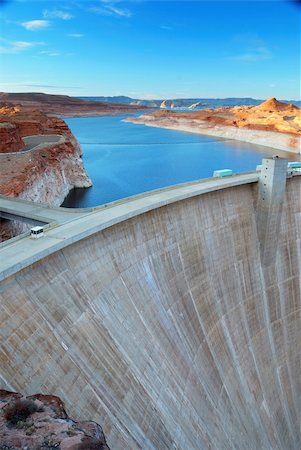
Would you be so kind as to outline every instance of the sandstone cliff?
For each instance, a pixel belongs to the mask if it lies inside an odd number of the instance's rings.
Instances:
[[[214,109],[205,109],[200,111],[190,112],[176,112],[168,110],[156,111],[138,118],[128,119],[134,123],[143,123],[147,125],[181,130],[196,133],[228,138],[229,139],[235,139],[260,145],[264,145],[278,149],[297,153],[301,154],[301,112],[299,108],[294,105],[280,102],[273,98],[264,102],[258,106],[247,106],[225,107]]]
[[[84,168],[81,156],[81,148],[65,122],[61,118],[47,116],[41,112],[32,108],[16,105],[12,107],[8,106],[0,108],[0,123],[9,123],[18,134],[23,143],[24,151],[16,152],[15,142],[8,140],[1,153],[0,194],[13,197],[18,197],[29,200],[48,203],[54,206],[60,205],[72,187],[89,187],[92,183]]]
[[[0,152],[7,152],[7,149],[14,152],[24,149],[25,145],[23,140],[22,139],[19,131],[15,125],[11,123],[0,123]]]
[[[63,402],[56,396],[38,394],[27,397],[23,397],[18,393],[0,390],[0,448],[3,450],[44,450],[49,449],[72,450],[109,450],[101,426],[94,422],[90,421],[76,422],[69,418],[65,410]]]

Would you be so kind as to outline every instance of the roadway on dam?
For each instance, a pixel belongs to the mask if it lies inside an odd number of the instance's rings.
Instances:
[[[254,172],[223,178],[216,178],[188,183],[146,193],[99,207],[83,209],[70,208],[54,208],[43,204],[0,196],[0,218],[2,213],[18,217],[22,220],[28,218],[49,224],[42,239],[32,240],[28,235],[10,242],[6,241],[1,249],[0,272],[0,281],[6,277],[61,248],[115,224],[164,205],[217,190],[229,188],[234,186],[258,182],[259,173]]]

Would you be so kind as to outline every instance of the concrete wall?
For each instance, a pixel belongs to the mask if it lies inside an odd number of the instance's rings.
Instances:
[[[202,195],[159,208],[106,229],[61,250],[3,281],[0,288],[1,322],[0,378],[4,387],[30,393],[39,391],[60,395],[65,402],[71,415],[101,422],[111,449],[138,449],[179,450],[206,449],[217,450],[300,449],[301,374],[301,320],[300,316],[301,228],[300,177],[288,180],[279,236],[274,236],[279,247],[273,264],[262,266],[256,224],[257,185],[244,185]]]

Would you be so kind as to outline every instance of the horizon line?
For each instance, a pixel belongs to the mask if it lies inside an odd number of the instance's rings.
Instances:
[[[67,96],[73,98],[87,98],[94,97],[105,98],[112,97],[110,98],[119,97],[126,97],[135,100],[153,101],[180,100],[194,99],[211,100],[239,99],[265,100],[272,98],[278,99],[277,97],[271,96],[263,98],[246,96],[229,96],[221,97],[223,96],[211,97],[192,96],[182,97],[158,97],[150,98],[136,97],[132,97],[128,95],[123,94],[113,95],[95,95],[91,94],[87,95],[73,95],[61,93],[52,93],[41,91],[18,91],[16,92],[0,91],[0,94],[38,94],[58,96]],[[279,100],[293,101],[300,102],[301,98],[297,99],[287,98],[282,98]]]

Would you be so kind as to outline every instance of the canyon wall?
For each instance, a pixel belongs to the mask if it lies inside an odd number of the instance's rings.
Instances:
[[[271,264],[262,264],[256,227],[257,184],[247,184],[189,198],[155,209],[93,234],[48,256],[4,280],[0,285],[1,357],[0,381],[4,388],[28,393],[45,392],[61,396],[73,417],[91,419],[102,424],[109,445],[113,450],[158,449],[299,450],[301,445],[300,421],[301,399],[301,366],[300,349],[301,335],[300,258],[301,238],[300,177],[288,178],[279,234],[274,237],[277,254]]]
[[[9,151],[14,152],[24,149],[25,145],[17,128],[16,125],[9,123],[0,123],[0,153],[4,153]]]
[[[1,115],[0,122],[0,131],[8,125],[17,133],[22,142],[22,151],[17,151],[15,142],[12,138],[3,144],[3,151],[0,155],[1,172],[0,177],[0,194],[49,204],[56,206],[60,205],[71,189],[75,187],[89,187],[92,183],[85,170],[81,157],[82,152],[79,144],[64,121],[57,117],[49,117],[37,110],[16,105],[15,107],[7,106],[0,108]],[[9,124],[2,122],[9,120]]]

